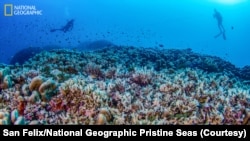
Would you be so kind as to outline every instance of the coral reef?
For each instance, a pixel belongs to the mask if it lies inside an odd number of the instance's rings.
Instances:
[[[0,92],[2,89],[6,89],[12,86],[12,79],[10,73],[10,68],[8,67],[4,67],[6,68],[0,69]]]
[[[50,98],[56,94],[57,85],[56,82],[50,79],[48,80],[47,81],[42,83],[39,88],[39,91],[43,100],[46,101],[52,99]]]
[[[217,57],[210,56],[193,53],[190,49],[180,50],[171,49],[167,50],[150,49],[143,48],[115,46],[110,46],[107,48],[101,48],[95,51],[87,52],[80,52],[73,50],[66,50],[58,49],[40,52],[28,60],[24,62],[22,66],[17,64],[8,66],[0,66],[0,124],[4,124],[21,125],[26,124],[30,125],[41,124],[78,124],[89,125],[93,124],[102,125],[106,125],[119,124],[117,125],[145,124],[149,125],[166,124],[176,125],[177,124],[190,125],[197,124],[202,125],[206,124],[217,125],[236,125],[249,124],[250,114],[249,66],[241,69],[237,68],[233,65]]]
[[[34,56],[39,53],[46,50],[47,51],[54,49],[57,49],[61,47],[55,46],[46,46],[44,47],[28,47],[23,49],[19,51],[11,58],[10,63],[11,64],[22,64],[26,61]]]
[[[39,88],[45,80],[42,76],[37,76],[32,79],[30,84],[29,85],[29,90],[32,91],[36,90],[37,92],[39,89]]]

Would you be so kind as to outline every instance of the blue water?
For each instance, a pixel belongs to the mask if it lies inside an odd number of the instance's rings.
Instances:
[[[42,10],[42,15],[32,16],[18,16],[16,15],[8,17],[0,14],[0,63],[8,63],[16,52],[27,47],[40,47],[50,45],[57,45],[66,48],[74,47],[86,41],[107,40],[118,45],[126,45],[140,47],[159,47],[160,43],[165,48],[175,48],[179,49],[190,48],[194,51],[200,53],[218,56],[229,61],[238,67],[242,67],[246,65],[250,65],[250,42],[249,38],[250,28],[250,21],[249,17],[250,9],[250,0],[74,0],[1,0],[0,5],[1,5],[0,12],[4,13],[4,4],[23,5],[35,5],[36,9]],[[216,19],[213,17],[214,7],[223,15],[223,22],[226,32],[226,41],[221,36],[215,39],[214,36],[219,33]],[[55,32],[51,33],[50,29],[64,26],[69,19],[75,19],[75,23],[72,31],[66,33],[60,32]],[[237,3],[228,3],[233,1]]]

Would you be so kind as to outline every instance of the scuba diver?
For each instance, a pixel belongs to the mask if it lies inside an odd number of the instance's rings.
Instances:
[[[65,32],[64,33],[72,30],[74,22],[74,19],[73,19],[69,21],[68,21],[66,25],[61,28],[57,29],[51,29],[50,32],[61,31]]]
[[[220,33],[218,33],[218,34],[213,37],[216,38],[222,35],[224,40],[226,40],[225,30],[223,25],[222,24],[222,17],[220,13],[215,9],[214,8],[214,13],[213,17],[216,18],[216,19],[218,23],[218,27],[220,31]]]

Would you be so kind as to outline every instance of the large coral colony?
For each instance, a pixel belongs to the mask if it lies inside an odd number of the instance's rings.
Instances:
[[[73,50],[54,50],[41,52],[21,65],[17,64],[13,65],[0,65],[0,124],[5,125],[20,125],[24,124],[31,125],[37,124],[48,125],[74,124],[93,125],[177,125],[210,125],[236,125],[249,124],[250,113],[249,108],[250,97],[249,90],[249,76],[246,75],[249,68],[239,70],[229,63],[217,57],[213,57],[194,53],[189,49],[182,50],[168,49],[157,49],[114,46],[95,51],[87,52],[80,52]]]

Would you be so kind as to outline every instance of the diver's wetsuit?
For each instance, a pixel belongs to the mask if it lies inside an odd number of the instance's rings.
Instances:
[[[216,17],[216,19],[218,23],[218,27],[220,31],[220,33],[214,36],[216,38],[220,36],[221,35],[223,35],[223,39],[226,40],[225,31],[224,26],[222,24],[222,17],[220,13],[215,9],[214,10],[214,15],[213,15],[215,19]]]

